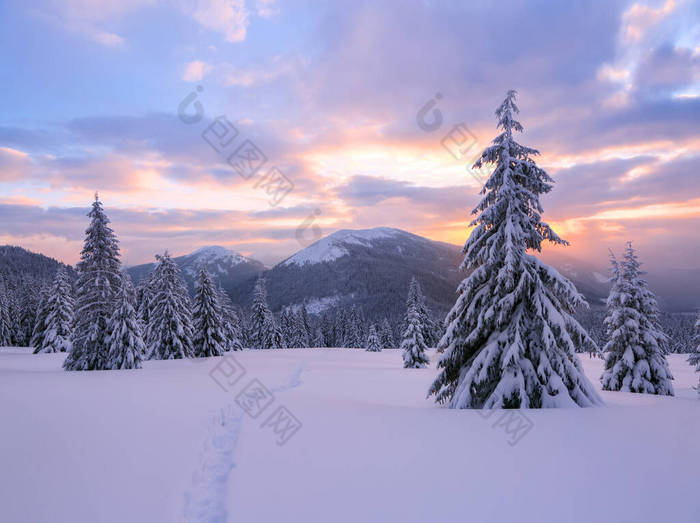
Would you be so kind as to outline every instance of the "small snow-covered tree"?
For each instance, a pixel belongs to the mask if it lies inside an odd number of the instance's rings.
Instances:
[[[369,329],[369,331],[365,346],[366,351],[373,352],[378,352],[382,351],[381,343],[379,337],[377,333],[376,325],[372,324]]]
[[[268,306],[267,301],[267,296],[264,279],[259,276],[254,291],[251,321],[251,348],[260,349],[275,349],[284,347],[283,336],[278,324]]]
[[[390,324],[388,319],[384,317],[379,333],[380,337],[380,341],[383,348],[393,348],[396,346],[393,331]]]
[[[112,314],[114,298],[121,285],[121,276],[118,241],[114,232],[109,226],[109,221],[96,194],[95,200],[88,215],[91,221],[87,230],[83,249],[81,253],[81,261],[77,264],[78,278],[76,283],[75,322],[73,333],[72,349],[63,363],[64,369],[70,371],[101,370],[106,368],[108,348],[106,342],[108,322]]]
[[[114,309],[109,321],[107,342],[108,346],[107,369],[117,370],[126,369],[136,369],[141,368],[141,364],[146,352],[146,347],[142,335],[141,327],[138,322],[138,317],[133,305],[134,297],[134,290],[130,277],[124,272],[122,278],[120,290],[115,298]]]
[[[219,302],[221,307],[224,324],[224,332],[225,336],[224,347],[224,351],[233,351],[242,350],[243,346],[242,325],[240,317],[236,311],[227,292],[221,287],[218,288]]]
[[[40,341],[40,345],[35,348],[34,353],[44,353],[71,352],[72,344],[74,313],[74,302],[72,294],[72,285],[67,273],[64,269],[59,269],[48,293],[44,311],[45,317],[43,321],[44,326]]]
[[[426,352],[427,347],[423,338],[423,326],[421,323],[421,316],[419,312],[415,307],[411,307],[408,312],[407,316],[408,320],[408,325],[402,336],[401,348],[403,351],[404,368],[424,368],[429,362]]]
[[[192,324],[190,302],[185,285],[180,275],[178,268],[166,250],[164,255],[156,257],[159,262],[155,269],[152,283],[154,291],[149,319],[147,347],[148,359],[174,359],[191,358],[194,354],[192,344]]]
[[[420,322],[422,326],[422,334],[426,344],[433,347],[439,340],[436,335],[438,328],[432,318],[432,315],[425,303],[425,298],[417,278],[414,276],[410,281],[408,295],[406,305],[406,314],[403,322],[404,332],[409,325],[408,311],[413,307],[420,317]]]
[[[197,288],[195,292],[193,321],[194,325],[194,337],[193,341],[195,357],[209,357],[222,355],[226,345],[226,329],[219,301],[219,295],[210,275],[203,264],[199,272]]]
[[[575,353],[577,347],[595,343],[573,317],[574,310],[587,304],[571,282],[526,251],[540,251],[543,240],[556,244],[567,245],[541,218],[539,195],[551,191],[553,179],[533,161],[539,151],[517,144],[513,134],[524,129],[513,117],[519,111],[515,104],[516,91],[509,91],[505,100],[497,109],[498,126],[502,131],[484,151],[475,165],[496,164],[482,191],[483,198],[472,212],[477,216],[471,223],[473,230],[463,249],[465,258],[461,268],[471,272],[458,287],[457,301],[446,317],[446,331],[437,347],[443,354],[437,365],[442,370],[428,391],[451,408],[530,408],[600,405],[601,400],[587,378]]]
[[[672,377],[664,355],[664,348],[668,341],[658,322],[658,307],[654,296],[643,279],[637,255],[631,243],[627,244],[623,263],[619,264],[613,259],[613,286],[607,301],[607,315],[605,321],[609,341],[603,349],[606,354],[605,369],[601,379],[604,390],[669,395],[673,395]]]

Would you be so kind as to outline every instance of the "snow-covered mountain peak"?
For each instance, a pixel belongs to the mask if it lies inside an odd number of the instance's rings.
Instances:
[[[247,258],[234,251],[221,246],[205,246],[196,250],[189,255],[198,261],[205,262],[210,262],[220,260],[230,260],[239,262],[244,262]]]
[[[377,240],[384,240],[398,237],[407,233],[398,229],[386,227],[377,227],[377,228],[357,230],[345,229],[339,230],[321,239],[282,262],[281,265],[296,265],[300,266],[333,261],[350,253],[346,245],[355,245],[370,246]]]

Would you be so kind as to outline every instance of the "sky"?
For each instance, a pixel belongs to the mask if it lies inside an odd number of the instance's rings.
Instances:
[[[476,155],[497,135],[494,111],[510,88],[518,91],[519,118],[525,129],[518,141],[541,152],[538,162],[556,181],[552,192],[542,197],[543,218],[571,243],[565,254],[605,267],[609,247],[620,252],[626,241],[634,241],[648,267],[700,269],[700,2],[696,0],[576,2],[512,1],[437,1],[127,0],[4,1],[0,10],[0,244],[16,244],[74,264],[78,260],[90,205],[97,190],[121,243],[123,261],[130,265],[146,262],[167,249],[179,256],[206,245],[222,245],[272,265],[321,236],[343,228],[396,227],[437,240],[463,245],[484,174],[471,168]]]

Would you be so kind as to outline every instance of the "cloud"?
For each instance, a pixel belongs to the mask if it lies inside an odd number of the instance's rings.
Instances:
[[[34,169],[34,164],[28,154],[11,148],[0,146],[0,182],[4,182],[23,179],[26,176]]]
[[[211,66],[205,62],[198,60],[187,63],[183,76],[183,80],[190,82],[198,82],[202,80],[205,74],[206,74],[211,70]]]
[[[257,15],[263,18],[269,18],[278,15],[280,12],[280,8],[276,4],[276,0],[256,0],[255,5]]]
[[[192,14],[193,18],[204,27],[208,29],[222,34],[227,42],[240,42],[245,40],[247,28],[249,24],[249,12],[245,5],[245,0],[198,0]]]

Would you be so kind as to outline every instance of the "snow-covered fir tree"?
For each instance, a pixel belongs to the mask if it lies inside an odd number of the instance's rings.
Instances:
[[[59,269],[47,295],[47,300],[44,308],[43,331],[37,342],[41,344],[35,348],[34,353],[44,353],[71,352],[72,346],[74,311],[74,302],[72,294],[72,285],[67,272],[63,269]]]
[[[108,354],[106,368],[116,370],[141,368],[141,364],[146,352],[146,347],[142,335],[141,327],[138,322],[138,317],[133,305],[134,299],[134,289],[130,278],[127,273],[122,273],[121,286],[114,303],[114,309],[109,321],[107,342],[108,346]]]
[[[425,368],[429,362],[426,352],[427,348],[423,336],[423,326],[421,323],[422,319],[420,313],[415,306],[411,306],[407,314],[408,324],[402,336],[401,348],[403,351],[403,356],[404,368]]]
[[[432,318],[432,315],[425,303],[425,298],[417,278],[415,276],[410,280],[408,295],[406,305],[406,315],[404,316],[403,327],[405,332],[409,324],[408,311],[414,308],[420,317],[420,322],[422,326],[422,333],[425,343],[430,346],[435,346],[439,340],[437,337],[438,328]]]
[[[658,308],[656,300],[643,279],[637,254],[632,245],[628,243],[623,261],[619,264],[613,257],[613,286],[607,301],[607,314],[605,322],[609,341],[603,349],[606,355],[605,369],[601,379],[604,390],[669,395],[673,395],[672,377],[664,355],[664,346],[669,342],[658,323]]]
[[[517,144],[512,134],[523,129],[513,115],[519,111],[515,103],[516,91],[509,91],[505,100],[497,109],[498,126],[502,131],[484,151],[475,165],[495,164],[495,168],[482,189],[483,198],[473,211],[476,217],[471,223],[474,228],[463,250],[465,258],[460,268],[471,272],[457,289],[458,299],[445,319],[446,331],[438,345],[441,356],[437,366],[442,370],[428,391],[438,400],[452,408],[530,408],[600,405],[601,400],[586,377],[576,354],[577,347],[594,343],[572,315],[576,309],[587,304],[571,282],[526,251],[540,251],[543,240],[556,244],[566,244],[541,218],[539,195],[551,191],[553,179],[533,161],[539,151]]]
[[[222,313],[222,317],[224,324],[224,333],[225,337],[224,346],[224,351],[233,351],[242,350],[243,346],[243,342],[241,317],[236,311],[227,292],[221,286],[218,289],[219,302],[221,306]]]
[[[34,327],[30,339],[30,346],[36,348],[43,346],[43,338],[46,328],[46,322],[48,314],[48,306],[50,295],[50,285],[46,284],[39,289],[39,295],[37,305],[37,309],[35,313],[35,318],[33,323]]]
[[[139,281],[136,288],[136,297],[137,303],[136,307],[137,317],[141,330],[144,343],[149,338],[148,328],[150,321],[150,312],[153,305],[153,298],[154,294],[153,281],[155,271],[152,271]]]
[[[36,282],[32,280],[27,280],[22,283],[22,287],[24,291],[20,298],[21,311],[20,316],[20,327],[19,346],[31,346],[31,340],[37,315],[39,304],[40,288]]]
[[[344,316],[343,331],[343,347],[354,348],[358,348],[362,347],[364,341],[361,316],[356,306],[353,304]]]
[[[10,318],[11,313],[10,310],[10,292],[2,275],[0,273],[0,347],[5,346],[12,346],[12,330]]]
[[[226,328],[219,300],[219,294],[209,273],[203,264],[199,272],[197,286],[195,293],[193,317],[194,336],[193,341],[195,357],[209,357],[222,355],[226,346]]]
[[[267,301],[267,294],[265,286],[265,281],[262,277],[258,277],[254,291],[250,324],[250,336],[251,348],[258,349],[275,349],[284,347],[283,336],[278,324],[268,306]]]
[[[10,318],[9,298],[9,294],[4,282],[0,277],[0,347],[12,345],[12,334]]]
[[[281,312],[279,321],[280,325],[280,329],[284,338],[290,343],[290,346],[294,346],[294,339],[296,332],[296,324],[295,326],[296,319],[290,307],[285,307]]]
[[[298,312],[299,328],[299,341],[298,346],[301,348],[307,348],[311,346],[313,334],[307,311],[306,305],[302,304]]]
[[[381,343],[379,337],[377,333],[376,325],[372,324],[369,329],[369,330],[365,346],[365,350],[369,352],[378,352],[382,351]]]
[[[315,348],[323,348],[327,346],[326,343],[327,343],[325,338],[323,329],[320,326],[316,328],[315,332],[311,346]]]
[[[87,230],[83,249],[81,253],[81,260],[77,265],[78,279],[76,283],[75,320],[73,335],[72,349],[65,360],[63,366],[65,370],[79,371],[90,370],[101,370],[106,368],[108,348],[106,342],[108,322],[112,314],[114,298],[121,285],[121,277],[118,240],[109,225],[110,221],[103,210],[101,203],[96,195],[92,208],[88,215],[91,221]]]
[[[11,278],[4,279],[0,275],[0,346],[20,346],[23,338],[21,334],[21,325],[20,321],[21,315],[21,309],[19,303],[17,281]]]
[[[190,302],[186,287],[181,277],[178,267],[167,252],[163,255],[157,257],[158,263],[155,269],[152,282],[154,293],[151,301],[152,305],[149,314],[147,349],[148,359],[177,359],[193,357],[194,353],[192,345],[192,323]]]
[[[381,343],[383,348],[395,348],[396,346],[393,331],[390,324],[388,319],[384,317],[379,334]]]
[[[331,347],[335,346],[334,329],[334,324],[329,313],[324,313],[321,320],[320,324],[320,328],[322,332],[323,339],[323,343],[322,347]]]

